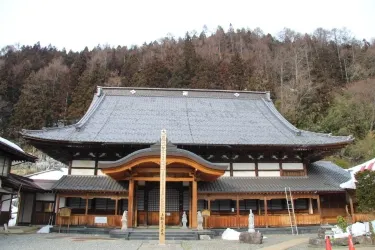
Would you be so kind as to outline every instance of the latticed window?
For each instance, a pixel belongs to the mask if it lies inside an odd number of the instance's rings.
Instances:
[[[86,199],[84,199],[77,197],[69,197],[71,198],[67,198],[67,205],[69,208],[76,209],[85,209],[86,205]],[[91,209],[92,201],[90,198],[88,201],[88,208]]]
[[[247,199],[245,200],[240,200],[239,203],[239,208],[241,211],[246,210],[251,210],[249,209],[255,210],[259,209],[257,207],[257,200],[253,200]]]
[[[137,198],[137,210],[142,211],[144,211],[144,193],[145,193],[143,189],[139,189],[139,191],[138,189],[136,194]]]
[[[167,186],[166,193],[166,211],[171,212],[175,211],[179,211],[179,191],[173,188],[168,188]],[[149,191],[148,207],[148,211],[159,211],[159,210],[160,189],[153,189]]]

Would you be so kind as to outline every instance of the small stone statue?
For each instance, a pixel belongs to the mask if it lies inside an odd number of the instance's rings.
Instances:
[[[127,211],[125,210],[124,212],[121,220],[122,224],[121,230],[123,231],[127,230],[127,220],[128,214],[127,216]]]
[[[254,215],[252,211],[252,209],[250,209],[250,211],[248,221],[248,232],[251,233],[255,233],[254,224]]]
[[[186,223],[187,225],[187,221],[188,222],[186,213],[184,210],[182,217],[182,225],[183,223],[182,228],[187,228]]]
[[[197,213],[197,229],[199,230],[203,230],[203,217],[201,212],[199,210]]]

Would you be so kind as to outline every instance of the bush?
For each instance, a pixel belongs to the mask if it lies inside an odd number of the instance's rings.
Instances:
[[[340,227],[344,233],[347,231],[348,224],[346,220],[346,219],[341,216],[338,216],[337,219],[337,223],[338,227]]]

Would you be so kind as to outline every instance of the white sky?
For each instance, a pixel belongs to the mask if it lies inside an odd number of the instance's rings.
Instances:
[[[183,36],[186,32],[196,30],[199,34],[205,25],[213,32],[219,24],[227,31],[231,22],[235,29],[244,27],[252,29],[259,27],[266,33],[276,35],[285,27],[304,33],[312,33],[316,28],[321,27],[327,29],[347,27],[356,38],[361,40],[365,38],[369,41],[375,37],[375,0],[312,0],[308,1],[298,0],[255,0],[240,1],[232,0],[226,1],[216,0],[188,0],[182,1],[174,0],[141,0],[123,1],[108,0],[102,1],[86,0],[0,0],[0,48],[10,44],[32,45],[39,41],[43,46],[50,44],[60,49],[82,50],[87,45],[90,49],[99,44],[108,44],[112,46],[123,45],[138,45],[160,39],[170,33],[176,37]]]

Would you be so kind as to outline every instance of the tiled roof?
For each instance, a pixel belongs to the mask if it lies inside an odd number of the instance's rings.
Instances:
[[[340,188],[339,184],[350,179],[349,173],[331,162],[323,161],[319,161],[308,166],[308,177],[222,177],[213,182],[198,182],[198,192],[215,193],[227,193],[234,192],[232,193],[257,192],[283,192],[286,187],[290,187],[292,191],[298,192],[315,192],[344,191]]]
[[[22,161],[35,162],[37,159],[38,158],[34,156],[23,151],[19,146],[8,140],[2,137],[0,137],[0,151],[2,151],[6,152],[11,155],[11,160],[14,161]]]
[[[222,177],[212,182],[198,182],[198,193],[238,193],[277,192],[283,192],[285,187],[290,187],[293,192],[330,192],[345,191],[339,187],[340,183],[347,181],[350,177],[349,173],[331,162],[320,161],[310,165],[308,169],[308,177]],[[57,192],[71,191],[113,192],[127,192],[128,182],[119,182],[107,176],[79,176],[72,175],[63,177],[51,188]]]
[[[300,130],[285,120],[275,108],[267,92],[188,90],[176,89],[114,88],[102,87],[94,97],[92,104],[82,119],[76,124],[60,128],[52,128],[40,130],[25,130],[21,133],[26,139],[74,142],[74,143],[87,142],[129,144],[152,144],[159,140],[161,129],[167,129],[168,140],[175,145],[286,145],[301,146],[339,144],[348,144],[353,138],[344,136],[332,136],[328,134],[316,133]]]
[[[4,177],[0,177],[2,180],[2,184],[4,187],[8,187],[13,189],[14,191],[18,191],[19,189],[22,191],[31,191],[29,192],[43,191],[43,189],[39,186],[31,179],[18,175],[10,173],[8,176]]]
[[[107,176],[91,176],[69,175],[64,176],[52,186],[52,190],[63,192],[66,191],[82,191],[105,192],[127,192],[128,182],[124,181],[119,182]]]

